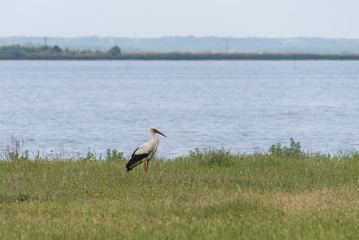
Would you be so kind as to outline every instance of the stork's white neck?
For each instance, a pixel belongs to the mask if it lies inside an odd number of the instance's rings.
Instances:
[[[159,142],[159,137],[155,132],[154,134],[151,130],[151,133],[153,137],[156,142]]]
[[[159,137],[156,133],[152,133],[151,131],[151,133],[153,136],[153,144],[154,142],[153,147],[155,152],[157,149],[158,144],[159,146]]]

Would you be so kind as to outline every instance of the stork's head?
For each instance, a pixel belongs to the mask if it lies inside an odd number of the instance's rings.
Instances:
[[[167,136],[160,132],[157,128],[153,127],[151,129],[150,127],[150,132],[154,134],[156,133],[161,135],[165,137],[167,137]]]

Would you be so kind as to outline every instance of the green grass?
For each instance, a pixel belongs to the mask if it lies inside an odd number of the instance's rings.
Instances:
[[[179,157],[170,161],[154,160],[150,162],[148,174],[143,173],[142,165],[127,173],[125,168],[126,160],[91,160],[91,158],[79,160],[51,160],[39,158],[31,160],[0,161],[0,239],[359,239],[359,157],[358,153],[341,155],[336,157],[318,154],[273,154],[258,153],[243,155],[235,155],[223,150],[208,150],[200,151],[196,149],[187,156]]]

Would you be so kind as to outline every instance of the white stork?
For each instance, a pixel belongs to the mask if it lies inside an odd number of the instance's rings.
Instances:
[[[153,139],[142,145],[134,151],[131,157],[131,158],[126,165],[127,171],[131,170],[142,163],[144,163],[144,172],[148,172],[148,164],[155,154],[156,151],[159,143],[159,138],[157,134],[161,134],[165,137],[168,137],[162,133],[158,130],[156,128],[152,127],[151,129],[150,127],[150,133],[153,135]]]

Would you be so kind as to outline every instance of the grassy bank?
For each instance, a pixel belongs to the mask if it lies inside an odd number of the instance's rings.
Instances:
[[[127,173],[125,169],[126,160],[49,160],[45,159],[4,161],[0,161],[0,239],[143,239],[257,239],[357,239],[359,235],[359,154],[350,154],[334,157],[319,154],[311,155],[280,153],[274,147],[270,153],[242,155],[233,155],[223,150],[215,151],[192,151],[189,155],[177,158],[171,161],[154,160],[150,162],[149,171],[145,176],[141,166]]]

